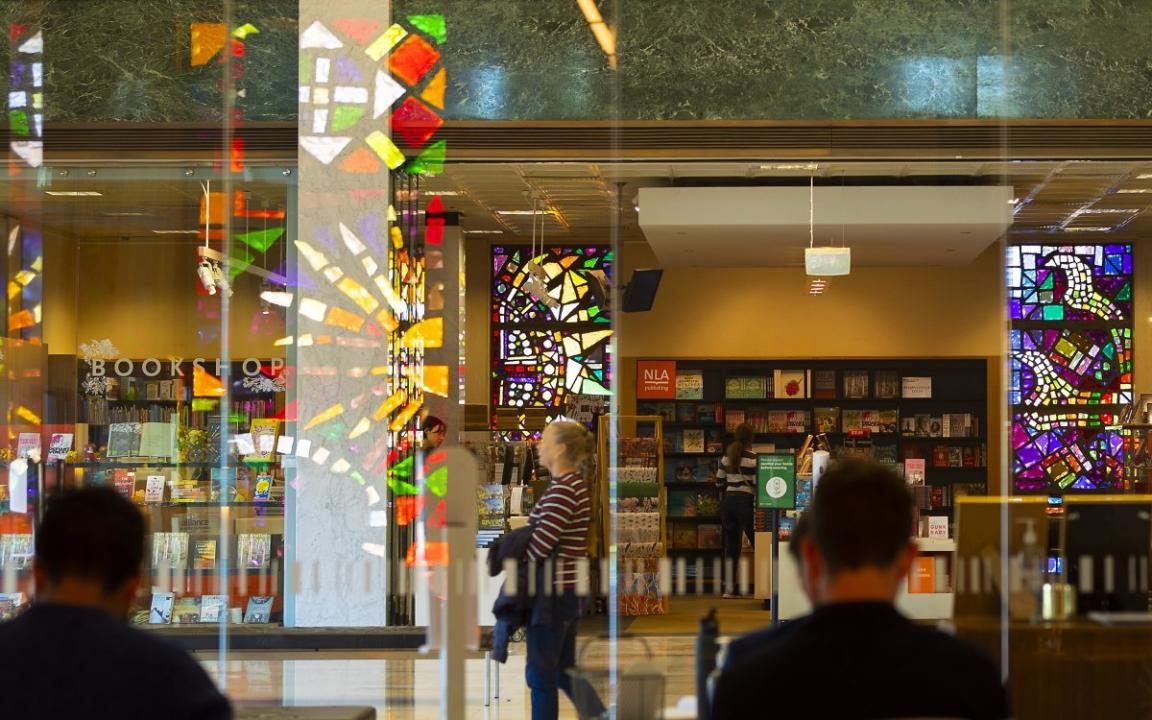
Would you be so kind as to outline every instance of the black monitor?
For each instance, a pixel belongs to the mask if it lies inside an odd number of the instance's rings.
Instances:
[[[621,311],[626,312],[645,312],[652,309],[657,291],[662,277],[662,269],[638,269],[633,271],[630,281],[626,287],[621,302]]]
[[[1149,602],[1149,557],[1152,546],[1152,498],[1105,500],[1085,497],[1067,500],[1062,530],[1062,545],[1067,581],[1077,590],[1077,612],[1148,612],[1151,608]]]

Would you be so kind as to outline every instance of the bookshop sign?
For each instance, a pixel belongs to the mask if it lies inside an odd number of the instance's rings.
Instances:
[[[676,400],[676,361],[652,361],[640,360],[637,364],[637,399],[653,399]]]
[[[214,374],[219,378],[227,362],[220,358],[211,359],[195,358],[188,364],[184,358],[171,358],[162,360],[158,358],[148,358],[139,361],[125,358],[113,360],[109,359],[93,358],[87,360],[92,377],[102,377],[109,375],[123,378],[135,376],[137,368],[143,376],[151,378],[159,377],[166,367],[169,368],[169,376],[173,378],[184,378],[187,366],[206,372],[214,365]],[[248,377],[256,377],[262,374],[263,361],[258,358],[245,358],[240,363],[241,372]],[[285,360],[278,358],[268,360],[273,376],[278,375],[285,365]]]

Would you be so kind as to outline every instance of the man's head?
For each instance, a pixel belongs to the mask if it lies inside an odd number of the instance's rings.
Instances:
[[[91,487],[69,492],[50,501],[36,536],[34,572],[37,594],[41,600],[66,604],[102,607],[120,618],[127,614],[139,584],[144,553],[145,520],[137,507],[110,489]]]
[[[912,517],[912,499],[904,482],[893,472],[878,464],[853,460],[837,462],[824,474],[814,495],[808,515],[809,535],[802,548],[805,588],[814,604],[821,604],[859,600],[893,600],[916,555],[916,547],[910,540]]]

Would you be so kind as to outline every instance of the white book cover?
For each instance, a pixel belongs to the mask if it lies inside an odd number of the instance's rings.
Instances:
[[[914,398],[927,399],[932,397],[932,377],[906,376],[902,378],[902,398]]]
[[[270,619],[271,610],[274,598],[273,596],[250,596],[243,619],[244,623],[268,623]]]
[[[65,456],[72,448],[73,438],[73,434],[69,433],[53,433],[50,438],[50,445],[47,460],[63,460]]]
[[[925,484],[926,459],[922,458],[909,458],[904,460],[904,475],[906,483],[909,485],[921,486]]]
[[[164,498],[164,488],[166,479],[166,475],[147,475],[145,499],[145,503],[162,503]]]
[[[929,516],[928,521],[928,537],[931,539],[949,539],[949,524],[947,516]]]
[[[200,622],[205,623],[215,623],[225,619],[228,600],[228,596],[224,595],[202,595],[200,611]]]
[[[150,611],[148,618],[148,624],[170,624],[172,620],[172,612],[174,600],[174,592],[153,592]]]

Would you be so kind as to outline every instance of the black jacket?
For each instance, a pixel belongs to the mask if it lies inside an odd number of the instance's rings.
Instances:
[[[517,592],[514,597],[505,593],[506,579],[493,606],[496,622],[493,632],[492,657],[502,663],[507,660],[509,640],[517,628],[528,625],[531,618],[534,600],[528,593],[529,565],[525,558],[532,534],[532,526],[523,526],[496,539],[488,549],[487,562],[489,576],[494,577],[504,570],[505,561],[511,559],[517,561]]]

